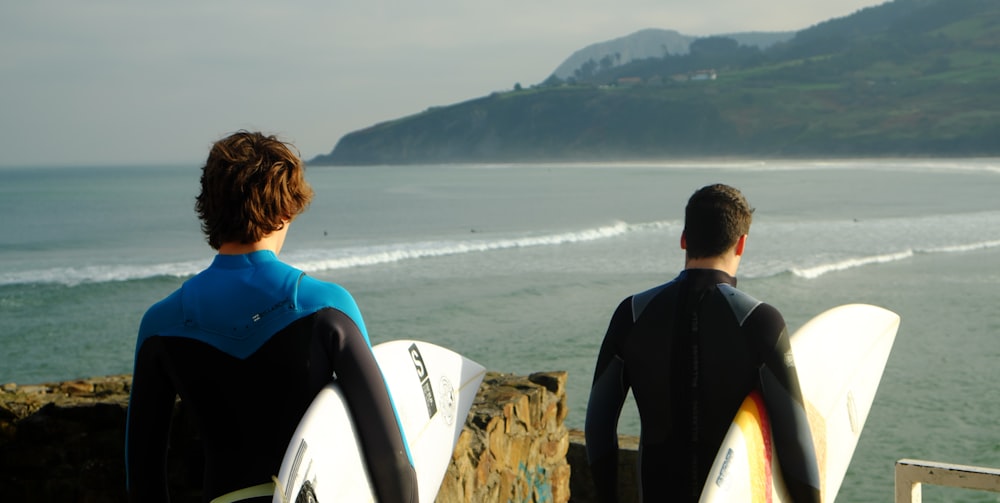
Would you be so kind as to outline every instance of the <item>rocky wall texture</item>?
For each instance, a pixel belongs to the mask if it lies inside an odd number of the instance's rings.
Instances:
[[[124,502],[124,424],[131,377],[122,375],[65,382],[30,385],[7,384],[0,387],[0,501],[37,502]],[[567,413],[566,372],[545,372],[523,376],[488,372],[472,407],[439,493],[438,502],[592,502],[586,488],[589,475],[580,442],[572,442],[563,422]],[[172,431],[168,472],[173,502],[200,502],[202,460],[200,439],[181,401],[177,403]]]
[[[116,376],[105,378],[29,386],[4,385],[0,393],[0,501],[53,502],[109,502],[124,501],[124,428],[130,376]]]
[[[570,467],[566,459],[569,443],[568,432],[563,423],[568,411],[565,390],[566,372],[533,373],[526,377],[506,374],[488,373],[481,386],[460,438],[437,499],[437,503],[479,502],[542,502],[565,503],[570,499]]]
[[[570,482],[571,498],[571,503],[598,503],[596,492],[587,462],[586,445],[583,430],[570,430],[569,434],[570,446],[567,453],[567,461],[572,469],[572,477]],[[619,435],[618,477],[618,502],[623,503],[639,503],[637,466],[638,456],[638,437],[633,436]]]

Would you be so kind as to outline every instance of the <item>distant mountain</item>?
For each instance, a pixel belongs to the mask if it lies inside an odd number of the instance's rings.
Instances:
[[[573,77],[588,63],[598,66],[620,66],[635,60],[651,58],[660,58],[666,55],[687,55],[691,43],[700,37],[685,35],[673,30],[655,29],[651,28],[638,31],[626,36],[589,45],[575,52],[556,68],[553,75],[559,79],[566,80]],[[794,36],[796,32],[748,32],[720,36],[735,39],[739,44],[765,49],[777,43],[787,41]]]
[[[569,78],[589,61],[599,63],[607,57],[616,67],[634,60],[650,58],[660,58],[667,54],[687,54],[689,45],[696,37],[683,35],[676,31],[659,29],[645,29],[626,36],[589,45],[575,52],[557,67],[553,73],[557,77],[564,80]]]
[[[706,37],[691,41],[687,53],[637,59],[615,66],[591,67],[587,77],[563,80],[554,76],[540,84],[433,109],[346,134],[329,154],[312,159],[311,164],[380,164],[650,159],[683,156],[1000,156],[1000,0],[897,0],[812,26],[763,49],[725,37]]]

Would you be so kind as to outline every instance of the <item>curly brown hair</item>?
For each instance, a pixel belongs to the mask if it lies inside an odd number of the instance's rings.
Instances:
[[[685,231],[688,258],[704,258],[720,256],[730,248],[735,245],[741,236],[748,233],[752,222],[753,209],[739,190],[725,184],[714,184],[699,189],[690,197],[685,210]]]
[[[239,131],[215,143],[202,169],[200,194],[196,198],[195,209],[202,222],[201,227],[210,245],[217,250],[226,242],[253,243],[282,228],[284,224],[304,211],[313,197],[313,191],[304,178],[304,166],[294,146],[258,132]]]

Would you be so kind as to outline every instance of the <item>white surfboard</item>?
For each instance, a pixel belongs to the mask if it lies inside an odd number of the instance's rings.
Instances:
[[[372,348],[396,407],[417,473],[419,495],[422,502],[434,501],[465,421],[485,372],[482,366],[447,349],[426,342],[401,340],[383,343]],[[312,494],[313,499],[301,499],[297,501],[334,501],[367,502],[375,500],[365,463],[346,403],[338,386],[332,383],[321,390],[303,417],[290,443],[276,481],[273,499],[275,503],[295,502],[301,495]]]
[[[792,350],[818,459],[822,502],[832,502],[838,493],[871,407],[900,322],[898,314],[876,306],[853,304],[833,308],[810,320],[791,337]],[[704,487],[700,501],[704,503],[729,502],[777,502],[790,501],[781,476],[780,467],[771,438],[770,423],[759,394],[754,392],[743,402],[725,438]]]

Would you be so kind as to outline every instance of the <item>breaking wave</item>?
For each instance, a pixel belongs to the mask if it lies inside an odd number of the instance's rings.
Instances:
[[[611,239],[630,233],[675,228],[679,229],[681,224],[673,220],[633,224],[618,222],[608,225],[560,233],[494,238],[428,241],[342,248],[287,251],[281,255],[283,260],[307,272],[361,267],[434,257],[485,252],[517,248],[555,246]],[[209,259],[146,265],[98,265],[75,267],[62,267],[40,270],[16,271],[0,273],[0,285],[40,283],[53,283],[71,285],[119,281],[141,280],[156,277],[187,277],[195,274],[207,266]]]
[[[876,264],[880,264],[906,260],[919,255],[953,253],[963,253],[1000,247],[1000,240],[986,241],[964,244],[918,249],[910,249],[892,253],[847,258],[813,266],[792,268],[788,271],[798,277],[806,279],[814,279],[826,274]]]

